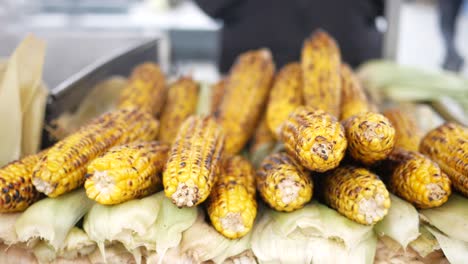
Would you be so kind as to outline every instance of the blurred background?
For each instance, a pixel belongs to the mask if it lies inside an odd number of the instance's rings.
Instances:
[[[219,66],[221,50],[221,31],[224,23],[207,15],[196,2],[184,0],[36,0],[0,0],[0,57],[9,55],[26,33],[32,32],[46,40],[48,45],[45,69],[45,80],[51,86],[56,85],[71,75],[102,56],[130,47],[147,39],[159,39],[158,51],[160,62],[166,71],[172,73],[191,73],[199,80],[214,81],[220,76]],[[383,15],[375,20],[376,28],[384,34],[382,46],[382,56],[406,65],[412,65],[431,70],[440,68],[444,65],[445,48],[439,24],[439,13],[437,1],[425,0],[414,1],[390,0],[385,2],[385,9]],[[468,58],[468,4],[464,0],[456,24],[455,46],[462,58]],[[468,68],[465,63],[455,71],[468,77]],[[277,20],[281,24],[281,16]]]

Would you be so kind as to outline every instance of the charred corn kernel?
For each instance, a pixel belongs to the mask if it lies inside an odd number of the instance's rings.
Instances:
[[[153,118],[151,114],[137,109],[122,109],[104,114],[51,147],[41,159],[34,169],[32,181],[37,190],[45,194],[50,197],[56,197],[62,194],[82,186],[85,180],[86,169],[88,164],[95,158],[109,149],[114,146],[131,142],[137,140],[141,140],[145,141],[152,140],[156,137],[158,132],[159,122]]]
[[[146,62],[135,67],[130,77],[127,85],[122,89],[118,104],[118,108],[131,108],[135,107],[151,113],[158,118],[165,103],[167,91],[166,90],[166,82],[165,77],[158,65],[150,62]]]
[[[222,79],[216,83],[211,87],[212,91],[211,96],[211,109],[210,107],[211,114],[216,115],[223,98],[225,90],[226,80],[227,79]]]
[[[153,141],[151,142],[135,142],[118,146],[112,148],[101,156],[95,159],[88,165],[85,184],[86,193],[89,198],[106,205],[117,204],[134,199],[141,198],[154,193],[162,187],[160,175],[167,159],[169,147],[162,143]]]
[[[209,217],[216,230],[226,237],[232,239],[236,239],[244,236],[251,230],[257,213],[257,206],[255,198],[255,172],[251,164],[244,158],[240,156],[233,156],[223,160],[219,176],[208,199],[207,208]]]
[[[283,211],[290,212],[302,208],[305,204],[311,200],[313,192],[313,183],[308,172],[297,162],[292,157],[285,153],[275,153],[265,158],[257,172],[257,188],[262,198],[269,206],[278,211]]]
[[[366,112],[354,116],[344,121],[344,125],[348,142],[348,150],[352,158],[366,165],[371,165],[386,158],[390,153],[394,146],[394,142],[395,130],[390,122],[387,118],[380,114],[372,112]]]
[[[311,170],[319,172],[323,172],[337,167],[345,154],[347,143],[343,126],[332,116],[324,111],[307,107],[301,106],[294,111],[285,122],[282,127],[281,135],[281,139],[284,143],[286,151],[291,155],[295,157],[302,165]]]
[[[224,137],[221,128],[212,117],[206,117],[190,116],[180,127],[175,140],[169,153],[169,157],[163,173],[163,180],[165,195],[171,199],[176,206],[181,207],[190,207],[195,206],[206,200],[211,190],[216,179],[220,164],[220,158],[223,151]]]
[[[175,137],[182,122],[195,112],[197,107],[199,88],[198,84],[189,77],[183,77],[169,87],[167,101],[160,119],[160,133],[159,140],[171,145]]]
[[[468,128],[452,123],[446,123],[427,133],[422,140],[420,146],[420,151],[424,154],[428,156],[438,164],[442,170],[447,174],[451,181],[454,188],[467,197],[468,197]]]
[[[31,181],[33,170],[35,166],[39,161],[41,156],[43,156],[45,152],[44,151],[37,154],[27,156],[19,160],[10,163],[0,168],[0,213],[22,212],[35,202],[40,199],[41,195],[35,188]]]
[[[418,152],[408,151],[401,148],[395,148],[382,166],[385,168],[389,175],[387,185],[390,191],[406,200],[419,208],[431,208],[440,206],[446,202],[451,193],[451,182],[447,175],[443,173],[437,164]]]
[[[341,81],[342,87],[341,96],[341,120],[344,120],[354,115],[370,111],[370,108],[368,100],[362,88],[359,80],[352,70],[348,65],[343,63],[341,66]]]
[[[289,114],[295,110],[298,106],[302,105],[302,80],[301,67],[299,63],[290,63],[282,68],[276,77],[269,97],[266,113],[268,126],[276,138],[279,138],[282,124],[288,118]]]
[[[334,39],[324,31],[318,30],[305,40],[303,45],[301,57],[301,64],[303,76],[303,92],[305,105],[317,108],[327,112],[338,118],[340,113],[341,83],[340,71],[341,57],[338,46]]]
[[[383,219],[391,205],[389,194],[383,182],[378,177],[378,176],[363,168],[359,168],[350,166],[343,166],[329,172],[323,177],[322,188],[325,202],[331,207],[335,209],[341,214],[354,221],[361,224],[371,225]]]
[[[414,151],[418,151],[420,142],[423,135],[416,121],[410,113],[405,113],[397,108],[393,108],[385,111],[383,116],[387,117],[395,129],[395,146],[400,147],[407,150]]]
[[[262,112],[267,99],[275,68],[270,51],[266,49],[261,49],[244,53],[239,56],[229,75],[225,85],[225,93],[217,114],[217,121],[223,128],[226,140],[225,145],[226,152],[230,154],[237,154],[244,146],[253,133]]]
[[[264,147],[269,145],[269,149],[273,147],[275,143],[275,139],[268,126],[265,117],[265,115],[260,121],[258,125],[252,138],[252,143],[250,147],[250,154],[252,154],[258,151]]]

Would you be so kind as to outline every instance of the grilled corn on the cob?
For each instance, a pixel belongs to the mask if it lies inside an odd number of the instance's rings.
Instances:
[[[340,51],[336,42],[332,37],[322,30],[318,30],[312,34],[309,38],[304,41],[301,57],[301,62],[303,77],[303,90],[305,105],[317,108],[327,112],[338,118],[340,110],[341,86],[340,68],[341,62],[341,58]]]
[[[275,139],[268,126],[265,117],[265,115],[260,121],[258,125],[252,138],[250,149],[249,151],[251,155],[259,151],[263,151],[261,149],[265,147],[267,147],[270,151],[274,147],[275,141]]]
[[[281,138],[284,143],[287,152],[295,157],[302,165],[311,170],[319,172],[323,172],[337,167],[345,154],[347,143],[343,126],[332,116],[323,111],[307,107],[301,106],[294,111],[284,123],[282,127]]]
[[[289,212],[303,207],[308,202],[311,200],[313,192],[313,183],[308,172],[288,154],[284,153],[276,153],[270,155],[262,162],[258,171],[257,172],[257,188],[264,201],[271,207],[278,211],[284,211]]]
[[[239,56],[229,75],[225,85],[225,92],[221,104],[217,113],[217,120],[222,127],[226,137],[225,149],[228,154],[237,154],[244,146],[253,133],[261,114],[268,95],[275,68],[270,51],[266,49],[261,49],[244,53]]]
[[[393,193],[401,197],[419,208],[431,208],[440,206],[447,201],[451,193],[450,179],[442,172],[437,164],[418,152],[410,151],[400,148],[395,148],[381,167],[389,174],[386,178],[388,189]]]
[[[352,158],[366,165],[371,165],[386,158],[390,153],[394,146],[395,129],[387,118],[380,114],[372,112],[366,112],[354,116],[344,121],[344,125],[348,142],[348,150]]]
[[[225,91],[226,79],[221,79],[210,88],[212,89],[211,96],[211,109],[210,107],[211,114],[216,115],[223,98]]]
[[[384,184],[377,176],[366,169],[349,166],[344,166],[331,171],[324,176],[321,188],[323,191],[323,198],[327,204],[348,218],[359,223],[369,225],[374,224],[382,219],[388,212],[391,203],[389,193]]]
[[[131,108],[135,107],[153,114],[154,116],[159,117],[164,105],[166,98],[166,82],[165,77],[158,65],[150,62],[146,62],[135,67],[130,77],[127,85],[122,89],[118,104],[118,108]]]
[[[171,145],[175,137],[182,122],[191,115],[195,113],[197,105],[199,89],[198,84],[189,77],[183,77],[170,86],[168,93],[168,97],[160,121],[160,131],[159,140]]]
[[[302,104],[302,80],[301,67],[299,63],[290,63],[282,68],[276,77],[269,97],[266,114],[267,116],[267,122],[270,129],[276,138],[279,138],[282,124],[288,118],[289,114]]]
[[[468,197],[468,128],[452,123],[445,123],[426,134],[422,140],[420,146],[420,152],[428,156],[437,163],[440,167],[449,177],[454,188],[467,197]]]
[[[106,151],[113,146],[128,143],[137,140],[152,140],[157,136],[159,124],[149,113],[135,109],[122,109],[107,113],[92,121],[78,131],[70,135],[53,146],[47,152],[40,160],[34,169],[32,181],[37,190],[45,194],[50,197],[56,197],[62,194],[82,186],[85,180],[86,168],[89,163],[95,158]]]
[[[10,163],[0,168],[0,213],[7,213],[23,211],[36,201],[40,199],[41,195],[34,187],[31,181],[33,170],[40,158],[46,152],[41,152],[37,154],[27,156],[19,160]]]
[[[95,159],[88,165],[85,186],[87,196],[101,204],[118,204],[132,199],[141,198],[156,192],[162,185],[160,175],[167,159],[169,148],[168,146],[159,142],[151,141],[153,142],[135,142],[128,144],[117,146],[112,148],[101,156]]]
[[[392,108],[387,110],[382,114],[388,118],[395,129],[395,146],[411,151],[418,151],[420,142],[423,135],[417,124],[416,120],[409,113],[405,113],[401,110],[397,108]]]
[[[244,158],[240,156],[232,156],[223,161],[218,178],[208,199],[208,203],[207,207],[209,216],[212,223],[216,230],[228,238],[234,239],[239,238],[247,234],[252,228],[257,212],[257,206],[255,198],[255,172],[251,164]]]
[[[341,120],[344,120],[354,115],[370,111],[370,108],[368,100],[362,88],[359,80],[350,67],[346,64],[341,64],[341,82],[342,86],[341,111]]]
[[[216,176],[219,171],[220,162],[220,158],[223,151],[224,139],[222,129],[212,117],[205,117],[191,116],[180,127],[178,133],[170,151],[168,160],[163,173],[163,183],[166,196],[172,199],[173,203],[179,207],[190,207],[198,205],[207,198],[216,180]]]

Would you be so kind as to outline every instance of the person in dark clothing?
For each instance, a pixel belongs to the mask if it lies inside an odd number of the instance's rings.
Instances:
[[[440,26],[445,46],[445,56],[444,61],[442,66],[444,69],[457,72],[460,71],[463,65],[464,61],[463,59],[457,50],[455,43],[456,27],[457,18],[460,12],[463,0],[439,0]]]
[[[342,59],[354,67],[367,60],[381,57],[383,38],[382,33],[377,30],[375,23],[376,17],[383,16],[384,8],[383,0],[281,0],[195,0],[202,10],[210,16],[223,22],[221,41],[220,71],[224,73],[228,71],[235,59],[239,54],[248,50],[263,47],[267,47],[271,49],[278,68],[289,62],[299,60],[303,41],[315,30],[320,28],[326,31],[338,41],[342,54]]]

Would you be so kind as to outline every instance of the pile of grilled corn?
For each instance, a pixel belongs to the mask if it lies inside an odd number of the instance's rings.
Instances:
[[[199,84],[188,76],[166,85],[166,78],[157,65],[148,62],[135,68],[121,94],[116,109],[97,117],[77,131],[37,154],[14,161],[0,169],[0,213],[21,212],[43,197],[57,197],[83,187],[89,199],[104,205],[113,205],[148,196],[161,190],[178,207],[193,207],[204,204],[212,226],[228,239],[237,239],[247,235],[254,226],[260,203],[278,211],[291,212],[303,207],[312,200],[319,200],[351,220],[364,225],[373,225],[385,217],[391,207],[390,192],[419,208],[433,208],[443,205],[454,191],[468,197],[468,128],[452,123],[446,123],[424,135],[419,130],[413,118],[397,109],[388,109],[382,113],[377,112],[367,98],[364,89],[350,67],[342,62],[338,45],[326,32],[318,31],[305,40],[300,61],[286,65],[276,73],[272,55],[267,49],[251,50],[240,55],[227,76],[213,87],[209,113],[196,113],[200,90]],[[265,143],[270,147],[258,162],[252,162],[253,155]],[[241,150],[250,147],[250,156]]]

